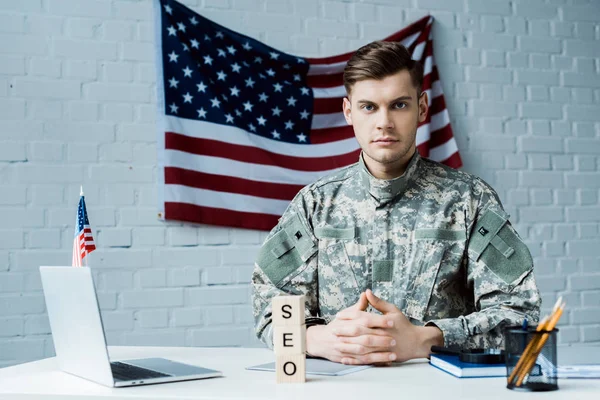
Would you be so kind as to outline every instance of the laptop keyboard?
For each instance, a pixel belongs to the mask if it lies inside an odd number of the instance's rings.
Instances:
[[[151,370],[120,362],[111,362],[111,368],[113,376],[116,380],[128,381],[142,379],[146,379],[164,377],[172,376],[170,375]]]

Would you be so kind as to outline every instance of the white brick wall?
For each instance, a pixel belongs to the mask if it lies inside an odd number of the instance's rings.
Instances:
[[[254,344],[248,284],[254,259],[265,232],[159,222],[157,215],[155,112],[152,5],[150,0],[21,0],[0,2],[0,367],[54,354],[37,267],[42,264],[69,264],[79,184],[84,184],[90,217],[100,249],[91,255],[109,344],[210,346]],[[561,342],[600,342],[600,108],[600,0],[369,0],[359,1],[299,0],[184,0],[186,4],[219,23],[291,53],[315,57],[353,50],[358,46],[388,35],[430,12],[438,19],[434,29],[435,50],[449,111],[466,170],[479,175],[495,187],[534,256],[545,312],[560,294],[568,300],[568,308],[561,322]]]

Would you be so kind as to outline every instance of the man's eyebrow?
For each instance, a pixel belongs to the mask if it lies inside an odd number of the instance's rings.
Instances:
[[[400,101],[405,101],[414,99],[410,96],[401,96],[391,101],[390,103],[394,103]],[[357,103],[367,103],[376,104],[373,101],[365,99],[360,99],[362,100],[358,100]]]

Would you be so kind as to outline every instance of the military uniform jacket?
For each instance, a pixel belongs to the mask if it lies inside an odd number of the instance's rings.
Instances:
[[[394,304],[416,325],[434,325],[443,331],[445,346],[478,347],[503,347],[502,328],[508,325],[520,325],[526,317],[530,323],[537,321],[541,302],[534,278],[531,254],[510,223],[494,190],[481,179],[424,158],[416,152],[401,177],[390,180],[379,180],[370,175],[361,156],[359,162],[305,187],[298,193],[264,243],[257,258],[252,278],[253,304],[256,335],[272,349],[271,298],[281,294],[305,294],[307,299],[306,317],[319,316],[330,322],[339,311],[356,303],[361,293],[370,287],[375,295]]]

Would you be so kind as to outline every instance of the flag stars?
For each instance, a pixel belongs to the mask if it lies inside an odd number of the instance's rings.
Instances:
[[[280,116],[281,112],[283,111],[277,107],[276,107],[272,109],[273,115],[274,116]]]
[[[239,93],[241,91],[235,86],[231,88],[230,89],[230,95],[233,96],[239,97]]]
[[[164,8],[165,8],[165,12],[168,14],[172,15],[172,9],[169,5],[165,5]]]
[[[249,43],[250,42],[246,42],[242,47],[246,50],[250,50],[252,48]]]
[[[242,116],[242,112],[236,109],[235,112],[237,117],[238,115],[238,117]]]
[[[265,72],[271,77],[273,77],[275,75],[275,71],[274,70],[270,68],[271,69],[266,70]]]
[[[183,43],[182,46],[184,51],[189,51],[189,48],[187,44],[185,43]]]
[[[194,39],[193,39],[190,41],[192,48],[198,49],[199,48],[199,44],[198,40]]]
[[[279,139],[281,135],[280,133],[279,133],[275,130],[274,129],[271,133],[271,135],[272,135],[274,139]]]
[[[287,99],[288,105],[289,106],[295,106],[297,101],[294,97],[293,98],[292,96]]]
[[[187,65],[186,68],[183,70],[181,71],[184,73],[184,77],[191,77],[192,71]]]
[[[297,62],[300,64],[304,64],[306,62],[305,60],[301,58],[297,58]]]
[[[172,87],[177,88],[178,83],[180,82],[173,77],[168,81],[169,83],[169,87]]]
[[[183,94],[184,102],[185,103],[192,103],[192,98],[194,97],[190,95],[189,92],[184,95]]]
[[[274,87],[274,92],[282,92],[282,85],[278,83],[277,83],[273,85]]]
[[[252,111],[253,105],[248,101],[244,103],[243,102],[244,110],[247,111]]]
[[[294,128],[293,127],[294,123],[290,120],[289,119],[286,123],[285,121],[285,128],[286,130],[290,130]]]
[[[253,87],[255,83],[256,82],[251,79],[253,78],[249,78],[245,80],[246,86],[249,87]]]
[[[270,52],[270,55],[271,59],[276,60],[279,58],[279,54],[275,52]]]
[[[221,31],[217,31],[215,37],[218,38],[222,39],[224,36],[222,32]]]
[[[300,89],[303,96],[304,95],[309,95],[310,93],[310,89],[306,87],[304,87]]]
[[[212,63],[213,59],[208,55],[203,57],[204,61],[204,63],[208,65],[212,65]]]
[[[225,81],[227,74],[223,71],[219,71],[218,73],[217,71],[218,80],[220,80]]]
[[[261,117],[257,118],[257,121],[259,125],[265,126],[266,120],[263,116],[259,116]]]
[[[259,94],[259,101],[262,102],[267,102],[268,97],[269,96],[264,93],[260,93],[262,94]]]
[[[307,112],[307,110],[303,110],[300,114],[301,119],[308,119],[308,118],[310,114],[310,113]]]
[[[178,110],[178,106],[174,103],[170,105],[170,109],[171,113],[172,113],[176,114]]]
[[[237,51],[234,46],[229,46],[228,45],[227,50],[231,55],[234,55],[236,52]]]
[[[229,113],[225,115],[226,119],[226,123],[234,123],[234,117],[230,114]]]
[[[254,62],[256,63],[260,63],[258,64],[262,63],[262,58],[257,56],[256,58],[255,56]]]
[[[226,57],[227,55],[225,51],[221,49],[217,49],[218,56],[221,57]]]
[[[221,101],[216,98],[210,100],[212,104],[213,109],[214,108],[219,108],[220,106]]]
[[[286,63],[287,64],[284,64],[283,68],[287,70],[290,69],[290,65]]]
[[[192,17],[190,20],[190,23],[195,26],[196,24],[197,26],[198,22],[196,18],[194,17],[196,16]]]
[[[168,35],[171,36],[176,36],[176,29],[172,26],[171,26],[167,28],[168,32]]]
[[[206,93],[205,89],[208,87],[202,82],[200,82],[200,83],[196,85],[198,90],[198,92],[202,92]]]
[[[207,41],[212,41],[212,40],[206,33],[204,36],[204,40]]]
[[[306,142],[307,136],[302,133],[298,135],[296,135],[298,139],[299,142]]]
[[[231,65],[232,71],[238,73],[239,73],[239,72],[241,68],[241,66],[239,64],[235,63]]]
[[[177,62],[178,60],[179,55],[173,51],[169,54],[168,53],[169,58],[169,62]]]
[[[205,118],[206,120],[206,111],[202,108],[201,108],[197,110],[198,116],[198,118]]]
[[[256,132],[256,128],[253,124],[249,123],[251,124],[248,124],[248,128],[253,132]]]
[[[178,28],[178,30],[183,31],[181,32],[185,32],[186,28],[184,24],[180,22],[180,23],[177,24]]]

